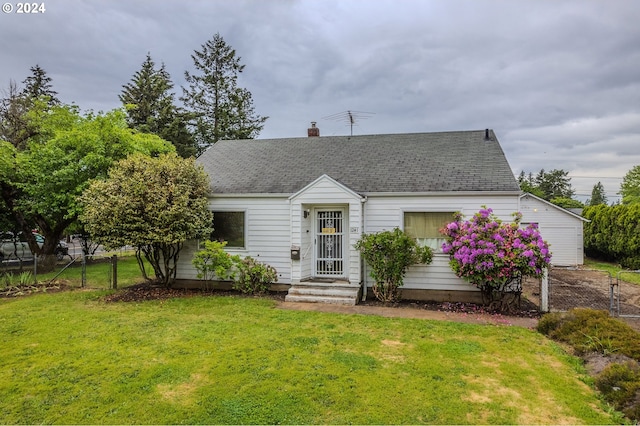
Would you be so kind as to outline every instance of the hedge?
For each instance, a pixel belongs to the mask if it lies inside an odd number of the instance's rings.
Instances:
[[[640,269],[640,202],[635,204],[619,205],[612,206],[600,205],[586,207],[583,211],[583,216],[590,221],[584,225],[584,245],[587,256],[619,263],[622,267],[632,269]]]

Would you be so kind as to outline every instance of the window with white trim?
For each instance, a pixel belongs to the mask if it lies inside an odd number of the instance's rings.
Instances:
[[[213,241],[227,241],[227,248],[245,248],[245,211],[213,211],[213,231],[210,238]]]
[[[442,245],[445,241],[444,236],[440,232],[446,225],[454,220],[453,212],[404,212],[404,229],[405,233],[417,241],[419,245],[429,247],[436,253],[442,252]]]

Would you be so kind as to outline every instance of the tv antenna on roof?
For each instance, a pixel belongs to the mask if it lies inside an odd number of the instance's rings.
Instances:
[[[347,123],[350,127],[350,135],[353,136],[353,126],[357,124],[360,120],[367,120],[370,116],[375,115],[375,113],[359,111],[354,111],[348,110],[342,112],[323,117],[323,119],[330,120],[339,121]]]

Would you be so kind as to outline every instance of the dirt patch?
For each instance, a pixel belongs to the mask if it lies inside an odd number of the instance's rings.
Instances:
[[[635,284],[624,281],[617,282],[616,277],[610,275],[606,272],[582,268],[551,268],[549,275],[549,309],[554,312],[563,312],[575,308],[590,308],[611,312],[611,292],[613,283],[613,303],[614,313],[618,311],[619,306],[620,319],[628,324],[637,331],[640,331],[640,285]],[[523,281],[523,295],[539,307],[540,285],[539,280],[529,279]]]
[[[622,364],[633,360],[633,359],[621,354],[611,354],[607,355],[600,353],[595,352],[587,354],[581,356],[585,363],[585,367],[590,375],[594,377],[601,373],[609,364],[614,363]]]

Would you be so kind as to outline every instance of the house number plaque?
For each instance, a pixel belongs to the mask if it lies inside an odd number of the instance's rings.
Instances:
[[[335,234],[336,232],[336,228],[322,228],[322,234]]]

